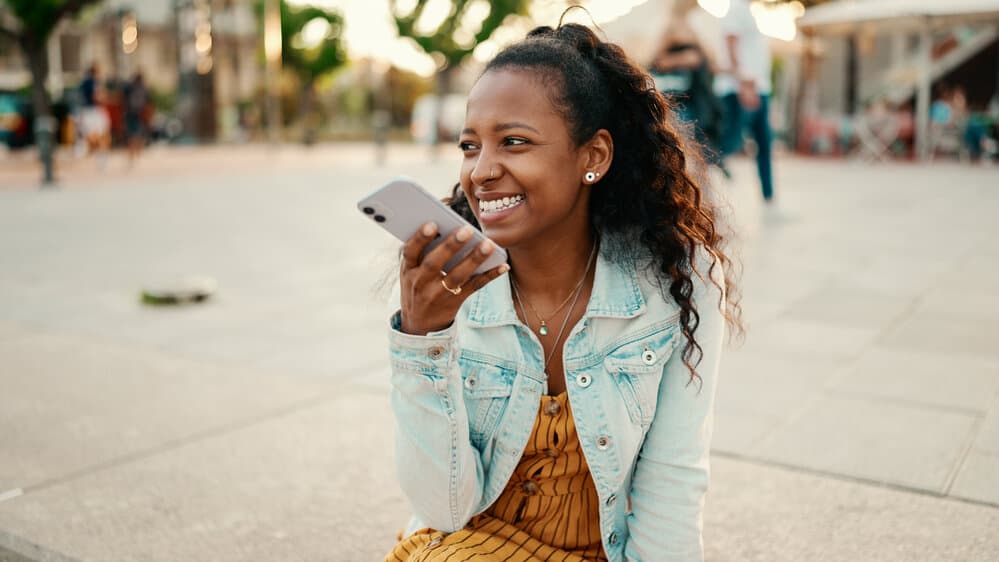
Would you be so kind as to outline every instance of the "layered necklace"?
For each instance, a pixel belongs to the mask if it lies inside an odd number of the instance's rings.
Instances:
[[[547,373],[547,365],[553,356],[563,335],[572,312],[578,300],[587,277],[593,265],[596,254],[597,245],[595,241],[588,259],[587,265],[578,283],[568,297],[552,312],[544,318],[528,300],[528,305],[540,322],[538,333],[543,337],[548,335],[547,321],[560,312],[568,303],[572,303],[567,312],[559,330],[549,355],[545,358],[544,367]],[[516,282],[511,275],[511,283],[514,295],[519,306],[521,313],[526,323],[528,317],[524,308],[524,300]]]

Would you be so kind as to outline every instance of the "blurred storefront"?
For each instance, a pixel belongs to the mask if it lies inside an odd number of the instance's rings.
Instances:
[[[263,76],[258,57],[258,27],[250,0],[106,0],[83,14],[79,21],[63,21],[49,41],[49,87],[54,99],[72,105],[75,89],[90,66],[96,64],[111,92],[138,72],[142,73],[160,108],[182,124],[182,134],[195,142],[231,137],[238,124],[237,109],[241,103],[252,98],[261,85]],[[0,50],[0,89],[15,90],[29,86],[30,77],[16,49]],[[115,104],[114,95],[106,103]]]
[[[841,0],[810,8],[798,22],[802,35],[802,69],[796,97],[797,148],[808,153],[844,153],[859,147],[898,155],[910,154],[923,159],[932,157],[945,132],[930,114],[934,103],[950,103],[949,97],[959,93],[965,112],[983,126],[994,129],[999,106],[999,0]]]

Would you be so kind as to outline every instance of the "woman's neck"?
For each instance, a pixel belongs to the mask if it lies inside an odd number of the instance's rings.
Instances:
[[[579,283],[587,269],[588,262],[596,242],[591,232],[587,231],[583,237],[564,238],[537,244],[519,246],[508,249],[512,276],[522,294],[528,295],[534,305],[543,310],[552,308],[564,299]]]

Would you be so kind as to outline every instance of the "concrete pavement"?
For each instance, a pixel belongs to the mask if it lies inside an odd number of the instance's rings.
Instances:
[[[406,505],[393,476],[382,295],[376,282],[393,274],[393,242],[356,212],[353,202],[385,179],[402,172],[442,191],[454,180],[455,154],[432,164],[419,149],[392,147],[388,164],[376,168],[369,146],[343,145],[310,149],[262,147],[156,150],[128,172],[119,156],[105,169],[64,175],[59,191],[39,191],[21,166],[0,169],[0,469],[0,560],[376,560],[385,552],[405,519]],[[999,337],[994,327],[999,319],[999,188],[999,170],[945,164],[864,166],[841,162],[786,159],[777,166],[778,188],[790,220],[769,218],[761,212],[749,162],[735,161],[736,181],[718,187],[731,200],[742,239],[747,340],[725,357],[717,407],[713,485],[706,510],[706,546],[710,560],[999,560]],[[217,298],[197,308],[147,308],[137,302],[142,285],[195,273],[213,275],[221,284]]]

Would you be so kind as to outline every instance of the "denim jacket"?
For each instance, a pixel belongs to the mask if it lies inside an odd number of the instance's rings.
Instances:
[[[578,435],[600,500],[600,526],[604,549],[610,561],[702,561],[702,509],[709,478],[709,449],[716,378],[724,328],[719,290],[707,278],[707,262],[697,268],[706,279],[693,275],[694,298],[701,320],[695,334],[704,356],[697,369],[701,382],[692,381],[681,356],[685,341],[680,329],[678,305],[664,296],[656,279],[634,264],[610,260],[601,252],[596,263],[595,279],[587,310],[564,342],[564,373]],[[395,460],[400,483],[414,514],[404,535],[425,527],[454,533],[497,500],[520,461],[547,385],[540,341],[516,316],[508,280],[501,276],[465,301],[450,328],[420,337],[399,332],[399,313],[394,314],[390,332],[391,396],[396,432]]]

